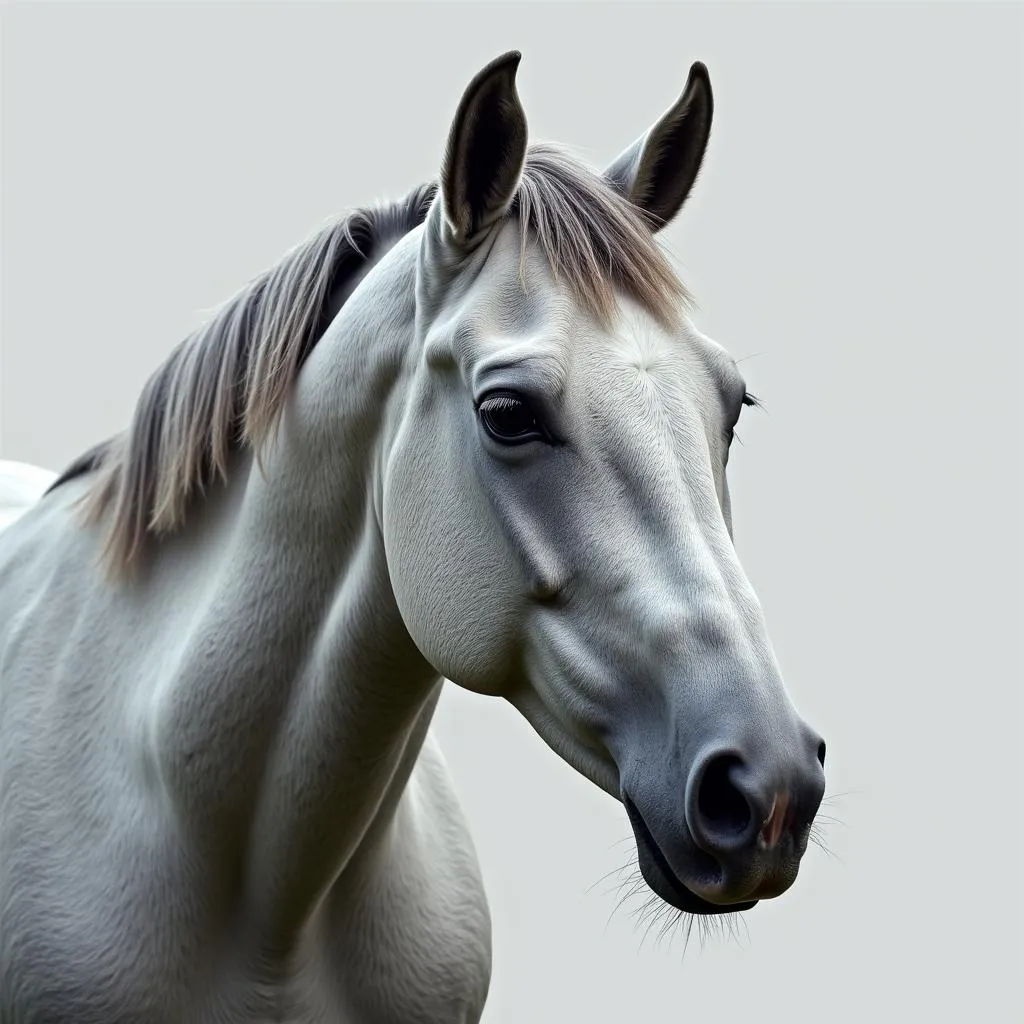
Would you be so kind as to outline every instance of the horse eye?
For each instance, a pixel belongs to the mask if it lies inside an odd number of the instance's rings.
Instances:
[[[502,392],[486,396],[478,405],[478,414],[485,430],[497,442],[507,445],[523,444],[533,440],[547,440],[547,433],[539,418],[530,405],[519,396],[509,392]]]

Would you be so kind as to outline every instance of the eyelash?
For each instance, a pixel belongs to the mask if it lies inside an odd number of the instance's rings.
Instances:
[[[745,392],[742,399],[742,405],[746,407],[752,407],[763,408],[759,399],[751,393]],[[739,441],[742,445],[742,442],[734,427],[725,433],[724,438],[727,445],[731,445],[735,441]]]

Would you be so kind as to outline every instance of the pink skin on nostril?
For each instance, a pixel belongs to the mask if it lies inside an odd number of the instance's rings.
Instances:
[[[780,839],[787,822],[787,811],[789,803],[789,796],[787,792],[782,792],[774,797],[772,807],[759,835],[759,843],[768,849],[773,849]]]

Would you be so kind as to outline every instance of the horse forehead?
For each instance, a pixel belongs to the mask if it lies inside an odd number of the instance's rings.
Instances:
[[[511,359],[517,352],[525,358],[541,349],[568,362],[568,343],[586,318],[537,254],[528,249],[520,259],[507,242],[507,232],[502,232],[484,263],[463,273],[468,279],[462,287],[451,289],[435,318],[437,337],[450,345],[459,362],[470,364],[495,355],[498,350],[506,350]]]
[[[722,347],[699,332],[685,319],[679,329],[669,331],[651,316],[627,303],[622,318],[613,330],[604,333],[583,357],[579,364],[591,371],[609,397],[625,389],[632,391],[637,380],[642,379],[674,406],[685,405],[711,412],[719,407],[723,395],[734,391],[739,380],[734,361]]]
[[[602,327],[570,301],[527,301],[520,292],[517,302],[510,297],[499,316],[472,316],[465,319],[456,332],[459,359],[471,379],[503,367],[527,370],[534,383],[550,394],[571,402],[580,402],[593,411],[616,409],[620,415],[636,404],[649,412],[652,398],[674,419],[692,420],[693,424],[714,420],[736,387],[738,378],[731,360],[724,350],[688,327],[669,333],[646,313],[627,313],[612,327]]]
[[[511,362],[548,363],[554,377],[587,386],[588,382],[616,390],[638,372],[673,390],[677,399],[687,395],[702,406],[713,392],[733,389],[739,378],[732,358],[721,345],[699,332],[686,317],[674,331],[664,328],[653,315],[626,295],[619,294],[620,314],[612,325],[602,325],[594,311],[584,308],[560,280],[535,243],[528,239],[524,248],[516,225],[510,224],[497,233],[485,261],[453,309],[451,317],[455,346],[461,361],[473,363],[498,356]]]

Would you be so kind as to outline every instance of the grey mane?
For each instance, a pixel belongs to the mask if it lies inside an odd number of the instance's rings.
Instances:
[[[179,344],[143,387],[128,431],[91,448],[66,468],[49,490],[93,471],[97,474],[84,500],[87,521],[96,522],[109,513],[105,558],[114,571],[127,571],[142,553],[149,538],[168,534],[183,526],[190,503],[219,479],[225,481],[230,452],[246,446],[257,452],[277,422],[294,380],[315,344],[369,269],[402,237],[425,220],[439,187],[429,182],[397,202],[358,211],[334,220],[241,290],[206,323]],[[616,288],[623,290],[663,323],[673,325],[690,299],[642,216],[613,185],[555,146],[534,145],[528,152],[519,186],[508,216],[521,224],[524,247],[528,235],[538,241],[555,275],[605,323],[614,317]]]
[[[225,480],[230,452],[245,445],[259,446],[273,426],[292,382],[318,340],[366,272],[402,237],[424,220],[438,187],[435,182],[418,187],[400,201],[359,210],[333,220],[244,287],[208,321],[179,344],[143,387],[129,431],[97,444],[73,461],[49,488],[50,492],[75,477],[98,471],[85,503],[87,521],[96,521],[109,509],[111,521],[106,554],[113,565],[128,566],[141,552],[146,536],[170,533],[183,524],[188,504],[218,479]]]

